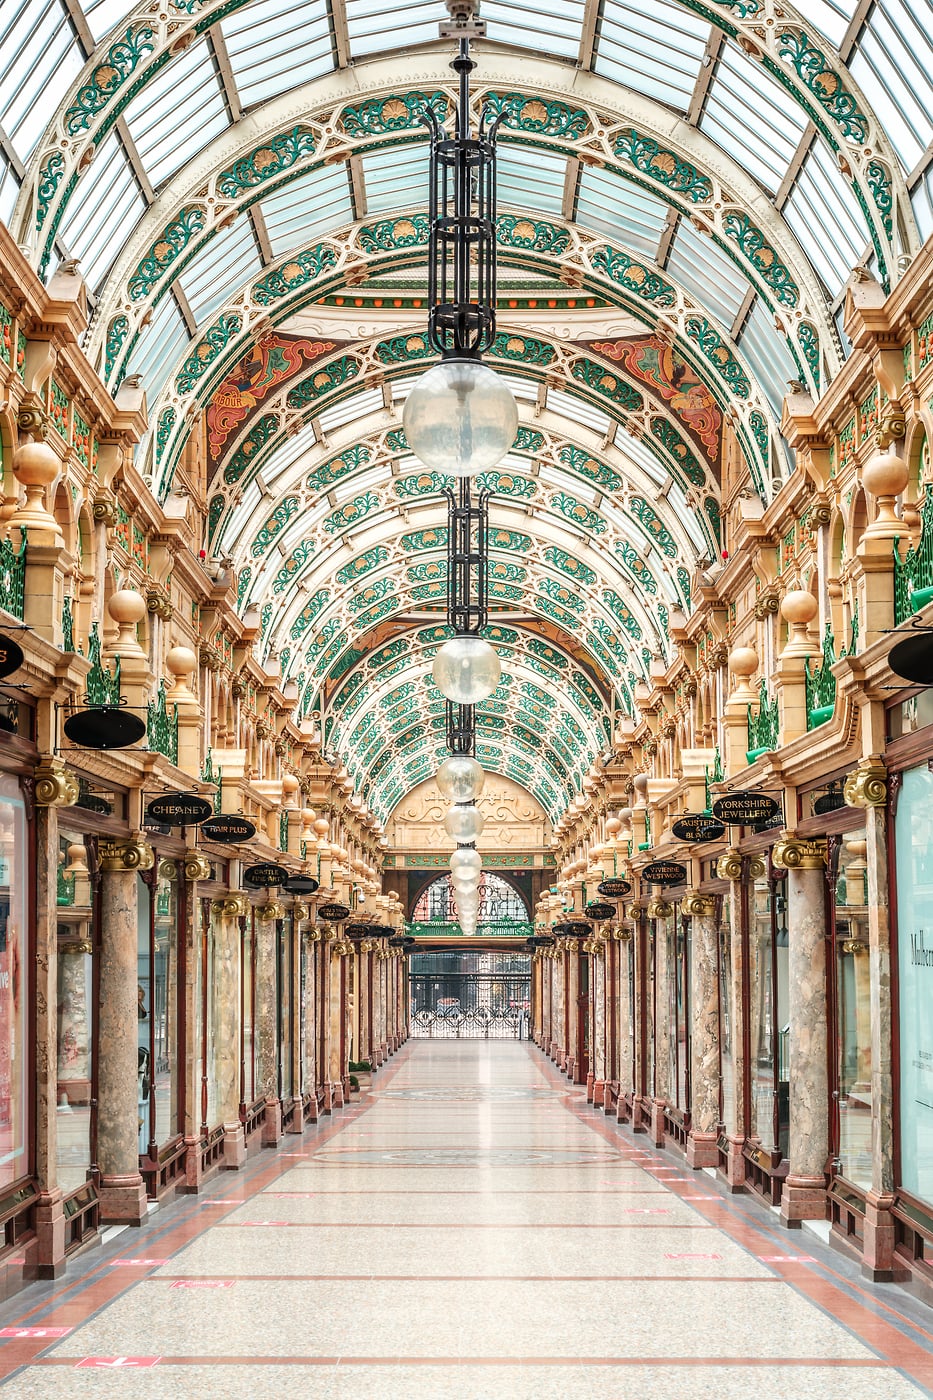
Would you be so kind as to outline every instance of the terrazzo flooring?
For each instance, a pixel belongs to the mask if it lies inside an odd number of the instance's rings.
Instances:
[[[243,1173],[215,1176],[200,1197],[185,1197],[153,1214],[142,1231],[128,1231],[72,1261],[65,1279],[32,1287],[0,1309],[0,1400],[162,1400],[184,1391],[229,1400],[275,1392],[305,1400],[585,1400],[663,1395],[685,1400],[745,1400],[750,1390],[790,1400],[902,1400],[933,1395],[933,1329],[919,1323],[917,1304],[900,1309],[897,1291],[871,1289],[810,1234],[783,1232],[775,1220],[725,1195],[706,1173],[691,1173],[674,1154],[655,1152],[591,1108],[533,1047],[512,1042],[420,1042],[407,1046],[375,1076],[373,1090],[356,1106],[250,1159]],[[62,1335],[15,1336],[22,1329],[62,1328]]]

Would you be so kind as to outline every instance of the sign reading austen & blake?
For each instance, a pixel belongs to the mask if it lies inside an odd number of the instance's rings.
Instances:
[[[671,829],[672,833],[677,839],[697,843],[701,843],[717,839],[723,836],[726,828],[722,822],[703,814],[695,814],[691,813],[685,815],[673,823]]]

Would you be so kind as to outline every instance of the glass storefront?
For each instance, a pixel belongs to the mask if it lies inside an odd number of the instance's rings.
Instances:
[[[748,1007],[751,1062],[750,1139],[768,1150],[787,1154],[789,1130],[789,1084],[788,1051],[789,1047],[788,942],[784,880],[772,881],[762,875],[751,884],[749,919],[749,986]]]
[[[177,867],[174,861],[161,860],[158,865],[155,893],[152,946],[152,999],[148,1014],[150,1018],[150,1052],[155,1142],[161,1147],[179,1132],[179,1096],[180,1076],[178,1034],[179,981],[178,974],[178,892]]]
[[[835,853],[832,884],[836,981],[836,1100],[837,1114],[835,1153],[840,1174],[853,1184],[868,1190],[871,1185],[871,1070],[870,981],[866,844],[864,828],[844,834]]]
[[[732,1126],[736,1120],[735,1077],[731,994],[732,980],[732,938],[730,900],[727,896],[719,900],[718,943],[719,1027],[721,1091],[720,1096],[720,1122]]]
[[[0,776],[0,1187],[5,1187],[28,1175],[30,1167],[27,1145],[28,1060],[29,1044],[27,1033],[31,986],[27,954],[27,924],[28,845],[25,812],[17,781]]]
[[[668,970],[671,1001],[671,1024],[673,1031],[671,1048],[672,1060],[671,1081],[674,1105],[684,1115],[690,1110],[691,1042],[690,1013],[690,990],[692,970],[692,945],[690,921],[681,918],[679,906],[675,906],[676,911],[673,919],[666,921],[668,932]]]
[[[899,1186],[926,1203],[933,1205],[933,958],[933,822],[929,819],[933,804],[933,776],[926,764],[903,773],[894,822],[897,911],[897,964],[899,1019]]]
[[[57,876],[57,1086],[57,1180],[66,1194],[84,1185],[91,1162],[92,1093],[95,1020],[93,965],[95,895],[83,836],[60,830]]]

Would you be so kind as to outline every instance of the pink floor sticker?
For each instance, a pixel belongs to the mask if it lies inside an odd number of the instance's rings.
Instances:
[[[665,1253],[664,1257],[667,1259],[676,1260],[700,1259],[705,1260],[721,1260],[722,1256],[716,1253]]]
[[[163,1266],[170,1261],[166,1258],[125,1258],[111,1261],[111,1267],[121,1266],[144,1267],[148,1267]]]
[[[757,1256],[763,1262],[816,1262],[811,1256],[792,1256],[775,1255],[771,1256]]]
[[[232,1288],[235,1284],[236,1280],[179,1280],[171,1283],[171,1288],[176,1289],[219,1289]]]
[[[86,1357],[77,1363],[76,1368],[103,1368],[114,1369],[147,1368],[153,1367],[159,1363],[162,1357],[121,1357]]]
[[[623,1208],[623,1213],[645,1215],[649,1215],[670,1214],[669,1210],[662,1208]]]
[[[52,1326],[46,1327],[36,1326],[34,1327],[9,1327],[0,1329],[0,1338],[60,1338],[74,1330],[70,1327],[58,1327]]]

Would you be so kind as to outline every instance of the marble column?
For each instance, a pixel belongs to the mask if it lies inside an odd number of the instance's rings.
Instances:
[[[580,1082],[578,1058],[579,1036],[579,941],[575,939],[568,939],[565,960],[566,987],[565,992],[565,1039],[563,1068],[573,1083]]]
[[[824,1219],[826,1207],[826,1168],[829,1152],[828,1073],[828,1037],[826,983],[825,842],[788,837],[775,845],[772,858],[775,865],[788,870],[788,980],[790,991],[789,1075],[790,1096],[789,1170],[782,1193],[781,1218],[783,1225],[794,1229],[805,1219]]]
[[[256,954],[255,969],[255,1010],[256,1074],[257,1095],[266,1099],[261,1142],[263,1147],[277,1147],[283,1137],[282,1106],[278,1093],[277,1054],[277,999],[279,995],[276,950],[276,922],[258,920],[253,911]]]
[[[607,1061],[606,1032],[607,1025],[605,1012],[607,945],[603,944],[591,957],[590,1002],[592,1009],[592,1025],[590,1063],[587,1079],[587,1096],[597,1108],[602,1106],[606,1084],[606,1065]]]
[[[236,912],[230,913],[222,901],[222,910],[214,924],[213,1025],[208,1029],[214,1043],[213,1066],[216,1084],[218,1114],[224,1129],[223,1162],[225,1169],[237,1170],[244,1164],[246,1157],[245,1129],[239,1118],[240,1079],[240,918]]]
[[[315,941],[317,930],[313,928],[306,929],[300,943],[305,970],[304,983],[304,1003],[302,1012],[304,1029],[304,1089],[309,1096],[308,1115],[310,1121],[316,1121],[318,1116],[317,1081],[317,1041],[318,1027],[316,1010],[317,1006],[317,987]]]
[[[100,1174],[101,1219],[106,1223],[140,1224],[147,1214],[146,1189],[138,1166],[138,1078],[137,1055],[138,1021],[137,1007],[138,871],[152,867],[152,849],[143,841],[101,842],[101,939],[98,1020],[99,1053],[98,1074],[97,1158]]]
[[[718,1165],[718,1137],[720,1098],[720,1032],[718,966],[718,923],[716,917],[716,900],[711,896],[690,893],[682,902],[681,911],[690,916],[692,928],[692,984],[690,990],[691,1030],[691,1123],[686,1150],[687,1165],[695,1169]]]
[[[764,874],[764,862],[757,857],[743,859],[737,850],[729,850],[721,857],[717,865],[718,877],[731,881],[728,894],[731,959],[731,974],[726,993],[729,998],[733,1081],[734,1091],[725,1108],[723,1125],[727,1144],[726,1180],[732,1192],[743,1190],[746,1180],[746,1163],[744,1147],[748,1132],[745,1091],[749,1068],[746,1060],[745,1025],[745,989],[749,952],[748,941],[743,932],[747,909],[749,883]]]
[[[186,1029],[185,1063],[180,1066],[180,1074],[184,1076],[184,1129],[186,1185],[189,1191],[198,1191],[202,1176],[201,1133],[201,1086],[199,1062],[200,1057],[202,1001],[201,994],[202,960],[202,902],[198,896],[196,883],[186,879],[180,887],[179,895],[184,915],[182,927],[184,970],[184,983],[180,993],[184,1004],[184,1022]]]
[[[618,952],[618,982],[617,1041],[619,1088],[616,1109],[617,1121],[627,1121],[629,1114],[629,1099],[634,1103],[635,1094],[633,1040],[635,1008],[631,996],[631,969],[635,945],[631,930],[623,929],[621,939],[616,945]]]
[[[304,1133],[304,1108],[302,1096],[301,1033],[300,973],[301,941],[293,915],[289,913],[284,919],[282,935],[287,953],[285,960],[285,973],[288,983],[284,990],[284,1011],[290,1022],[291,1083],[293,1087],[292,1102],[294,1110],[289,1120],[287,1131],[294,1136]]]
[[[665,1111],[671,1099],[673,1089],[671,1059],[672,1052],[671,997],[672,977],[673,907],[667,901],[655,900],[648,905],[649,919],[653,919],[655,932],[654,947],[654,1085],[651,1094],[651,1116],[650,1137],[655,1146],[662,1146],[665,1138]]]
[[[26,1247],[25,1277],[56,1278],[65,1270],[65,1222],[62,1191],[57,1183],[57,1121],[56,1066],[58,1057],[57,1034],[57,882],[59,833],[57,805],[52,804],[35,808],[35,825],[37,872],[36,923],[36,1056],[35,1069],[36,1091],[36,1152],[35,1171],[38,1194],[35,1207],[36,1236],[34,1245]]]

